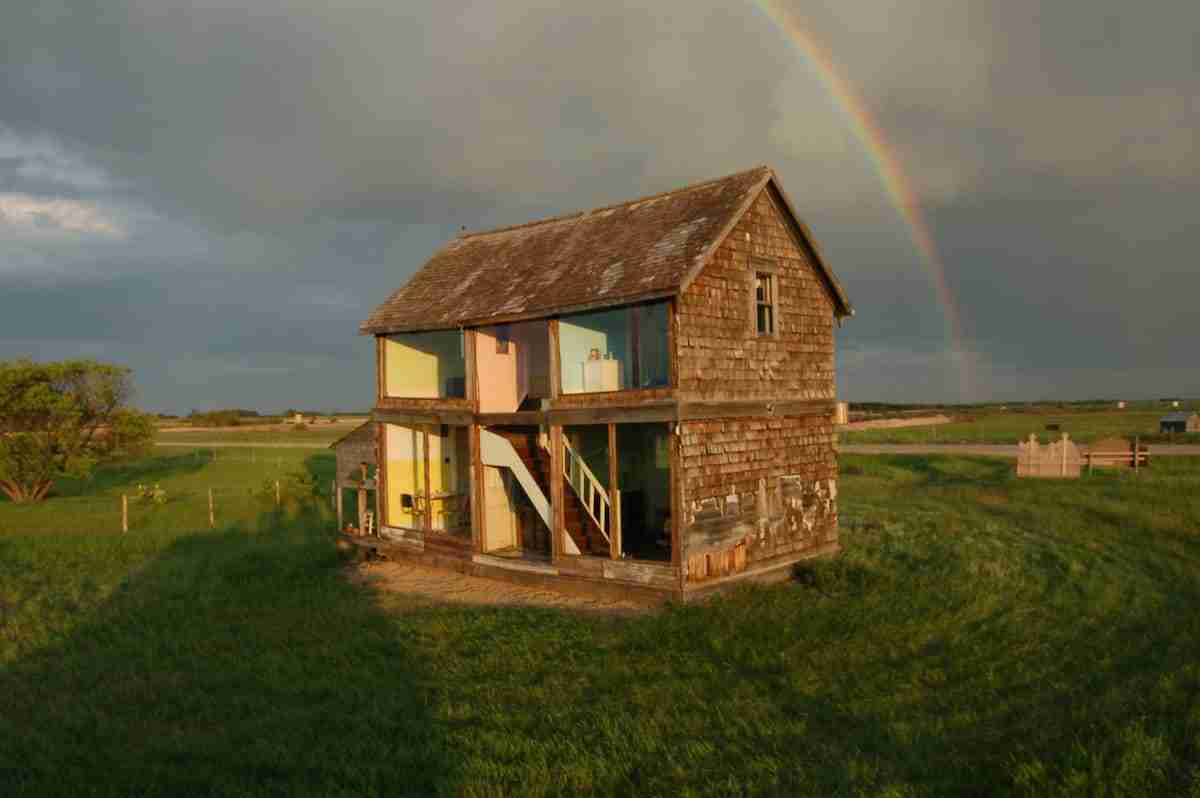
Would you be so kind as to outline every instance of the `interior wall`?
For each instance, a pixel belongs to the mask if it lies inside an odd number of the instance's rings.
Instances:
[[[518,364],[518,382],[526,395],[544,398],[549,397],[550,360],[548,322],[541,320],[519,323],[511,325],[510,333],[513,341],[519,342],[519,350],[522,354]]]
[[[389,526],[419,527],[424,521],[417,511],[428,488],[430,496],[469,494],[469,457],[466,440],[466,427],[406,426],[385,424],[387,464],[386,466],[387,514]],[[446,530],[459,525],[459,516],[442,511],[451,503],[434,500],[430,527],[435,530]],[[428,447],[429,469],[427,486],[425,463],[426,454],[424,433],[428,433]],[[412,508],[404,508],[404,498],[406,494],[412,497]],[[453,506],[460,503],[469,510],[469,504],[459,499],[452,499]]]
[[[389,526],[414,527],[418,525],[417,517],[413,510],[403,506],[403,495],[414,496],[423,490],[423,460],[420,430],[415,427],[407,427],[391,424],[385,424],[386,471],[385,475],[386,495],[386,516]]]
[[[396,334],[385,336],[384,356],[385,370],[384,388],[387,396],[402,398],[460,398],[465,396],[465,363],[461,330],[445,330],[429,332]]]
[[[522,357],[526,356],[522,342],[515,340],[510,326],[508,353],[497,353],[498,327],[485,327],[476,330],[476,355],[479,384],[479,400],[480,412],[510,413],[516,411],[522,398],[522,386],[520,382],[519,366]]]
[[[618,383],[615,389],[623,389],[628,383],[627,369],[629,365],[627,308],[603,311],[565,316],[559,320],[559,342],[561,389],[562,393],[581,393],[585,391],[584,370],[593,349],[597,350],[602,360],[607,353],[618,361]]]

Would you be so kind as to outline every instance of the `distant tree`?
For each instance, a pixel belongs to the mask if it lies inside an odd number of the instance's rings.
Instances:
[[[134,392],[129,368],[87,360],[40,363],[23,359],[0,362],[0,490],[14,502],[41,502],[59,477],[87,477],[98,463],[143,450],[151,443],[156,430],[152,416],[127,406]]]

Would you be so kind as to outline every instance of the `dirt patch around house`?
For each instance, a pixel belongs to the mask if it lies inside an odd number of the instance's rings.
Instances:
[[[368,586],[378,591],[385,597],[394,597],[421,603],[474,605],[535,606],[605,614],[632,615],[649,612],[653,609],[635,602],[582,597],[429,567],[401,561],[371,560],[351,564],[346,573],[352,583]]]

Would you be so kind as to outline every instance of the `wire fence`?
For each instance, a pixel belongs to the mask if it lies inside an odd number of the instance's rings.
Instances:
[[[266,522],[277,523],[283,518],[301,516],[328,522],[332,530],[336,517],[336,485],[332,482],[322,486],[285,479],[266,479],[255,483],[214,485],[175,489],[141,486],[98,495],[56,497],[35,505],[8,505],[0,524],[6,532],[108,532],[134,533],[149,531],[195,531],[241,526],[253,527]]]

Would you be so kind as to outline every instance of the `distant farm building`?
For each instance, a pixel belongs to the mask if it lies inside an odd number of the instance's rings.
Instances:
[[[1160,420],[1160,433],[1200,433],[1200,413],[1174,412],[1163,416]]]

